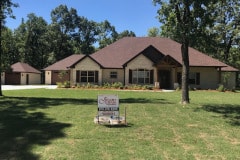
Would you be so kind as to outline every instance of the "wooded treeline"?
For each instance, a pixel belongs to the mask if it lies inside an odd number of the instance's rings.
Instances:
[[[2,30],[2,57],[3,69],[7,68],[12,64],[19,61],[27,63],[38,69],[42,69],[55,62],[72,54],[90,54],[108,45],[125,36],[135,36],[135,32],[127,30],[118,33],[113,25],[106,20],[102,22],[96,22],[85,17],[78,15],[77,10],[73,8],[69,8],[65,5],[61,5],[51,11],[51,21],[49,24],[43,17],[39,17],[33,13],[28,14],[27,19],[22,19],[22,23],[14,31],[5,26]],[[215,1],[212,5],[208,5],[203,11],[208,11],[209,18],[197,19],[197,21],[193,21],[189,37],[189,45],[211,56],[237,68],[240,68],[240,16],[239,12],[240,8],[240,2],[236,0],[227,0],[223,1]],[[179,37],[180,32],[176,26],[175,22],[176,16],[172,11],[169,4],[163,3],[159,0],[154,0],[155,4],[160,4],[160,8],[157,14],[159,16],[159,20],[162,24],[161,29],[155,28],[150,28],[148,32],[148,36],[155,36],[168,37],[179,42],[181,41]],[[195,12],[201,14],[202,14],[200,10]],[[205,23],[212,25],[200,25]],[[202,15],[192,15],[197,17]],[[199,4],[204,5],[203,1]]]
[[[73,8],[69,8],[65,5],[61,5],[51,11],[51,21],[49,25],[43,17],[39,17],[33,13],[29,13],[26,20],[22,19],[21,25],[14,30],[9,29],[5,25],[2,30],[2,61],[3,69],[8,69],[10,65],[16,62],[25,62],[38,69],[42,69],[53,63],[70,55],[75,54],[90,54],[104,47],[125,36],[135,36],[134,32],[128,30],[118,33],[113,25],[106,20],[102,22],[96,22],[92,20],[89,20],[85,17],[78,15],[77,10]]]
[[[158,12],[158,17],[159,21],[163,24],[160,28],[150,28],[148,32],[148,36],[157,36],[168,37],[181,43],[183,37],[181,32],[183,32],[177,19],[181,19],[184,16],[189,19],[189,23],[184,28],[188,30],[186,35],[189,40],[189,46],[220,60],[225,63],[240,69],[240,0],[203,0],[199,1],[189,0],[176,0],[167,2],[163,0],[153,0],[156,5],[160,5]],[[179,6],[179,8],[184,8],[184,3],[187,3],[191,13],[188,16],[186,10],[178,10],[179,16],[178,18],[177,15],[176,6]]]

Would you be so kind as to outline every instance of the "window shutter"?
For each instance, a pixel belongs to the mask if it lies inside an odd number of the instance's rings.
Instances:
[[[80,71],[78,69],[76,72],[76,82],[78,82],[79,84],[80,80]]]
[[[98,71],[95,71],[95,83],[98,83]]]
[[[150,70],[150,84],[153,84],[154,71],[155,70]]]
[[[200,73],[196,73],[196,84],[199,85],[200,85]]]
[[[129,82],[131,85],[132,81],[132,70],[129,69]]]

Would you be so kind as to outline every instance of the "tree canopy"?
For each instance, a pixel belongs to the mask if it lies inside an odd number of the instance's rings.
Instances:
[[[227,0],[221,1],[213,0],[207,1],[195,1],[194,4],[190,0],[189,3],[193,4],[189,9],[193,9],[199,6],[197,10],[191,15],[191,20],[189,35],[189,46],[197,49],[207,54],[224,62],[237,68],[240,68],[240,55],[239,57],[240,45],[239,47],[240,41],[240,2],[237,0]],[[177,18],[174,12],[174,7],[169,5],[166,1],[154,0],[155,5],[158,4],[160,5],[160,9],[158,11],[158,18],[162,25],[161,26],[160,36],[170,38],[179,42],[181,42],[181,33],[178,26],[179,23],[176,23]],[[174,3],[182,4],[182,0],[171,1],[172,5]],[[194,17],[199,17],[194,19]]]
[[[5,22],[6,17],[9,16],[13,18],[15,17],[13,16],[11,7],[17,7],[18,5],[14,3],[13,4],[11,0],[1,0],[0,3],[0,73],[2,73],[3,67],[5,65],[1,62],[3,62],[2,60],[4,59],[2,59],[4,52],[4,49],[6,50],[5,51],[7,51],[11,52],[9,48],[9,51],[8,48],[6,45],[4,47],[6,48],[3,49],[2,44],[3,38],[2,36],[3,26]],[[2,96],[1,79],[1,75],[0,78],[0,96]]]
[[[135,32],[126,30],[118,33],[113,25],[106,20],[102,22],[96,22],[85,17],[78,15],[77,10],[73,8],[69,8],[65,5],[60,5],[50,12],[51,18],[51,22],[49,23],[42,17],[40,17],[33,13],[29,13],[26,19],[22,19],[22,22],[14,31],[4,26],[3,33],[3,40],[4,48],[2,56],[3,68],[4,69],[8,68],[12,64],[19,61],[27,63],[40,70],[59,60],[64,58],[73,54],[91,54],[97,50],[103,48],[121,38],[127,36],[135,36]]]

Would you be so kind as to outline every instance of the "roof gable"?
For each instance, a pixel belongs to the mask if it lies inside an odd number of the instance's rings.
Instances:
[[[72,66],[78,62],[85,57],[85,55],[75,54],[72,55],[61,60],[43,69],[46,70],[67,70]]]
[[[91,56],[87,55],[77,61],[73,64],[70,66],[68,67],[71,68],[75,68],[75,66],[86,58],[89,58],[96,63],[101,67],[102,67],[100,63],[98,63],[95,59],[94,60]]]
[[[16,63],[12,65],[11,64],[11,68],[12,72],[16,72],[27,73],[41,73],[41,72],[28,64],[20,62],[18,62]]]
[[[157,50],[154,46],[151,45],[149,46],[142,51],[140,52],[125,63],[122,65],[125,66],[134,59],[141,54],[148,58],[150,60],[155,64],[159,62],[158,61],[164,57],[164,55]]]
[[[169,55],[167,55],[164,57],[159,61],[158,61],[157,65],[168,65],[179,66],[183,66],[181,64]]]

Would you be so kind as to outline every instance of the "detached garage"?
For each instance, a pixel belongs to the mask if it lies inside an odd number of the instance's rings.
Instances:
[[[11,66],[10,70],[7,71],[3,74],[5,78],[4,79],[4,83],[7,85],[23,85],[36,84],[40,84],[41,82],[41,72],[29,65],[25,63],[24,63],[19,62],[12,65]]]

